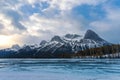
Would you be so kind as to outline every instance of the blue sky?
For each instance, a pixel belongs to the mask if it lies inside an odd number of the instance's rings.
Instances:
[[[0,13],[0,41],[1,39],[0,48],[2,48],[9,47],[14,44],[18,44],[22,45],[25,44],[29,44],[40,43],[41,40],[46,39],[44,40],[49,40],[52,36],[56,35],[60,35],[60,36],[64,35],[68,33],[74,33],[83,35],[84,34],[86,30],[91,29],[98,33],[98,34],[106,40],[113,43],[119,43],[120,41],[119,33],[120,29],[120,0],[0,0],[0,8],[1,6]]]

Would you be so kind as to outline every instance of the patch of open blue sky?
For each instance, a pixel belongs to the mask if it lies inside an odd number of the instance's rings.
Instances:
[[[33,13],[37,13],[42,14],[42,10],[48,8],[49,6],[49,4],[45,2],[40,2],[42,3],[35,3],[34,6],[32,6],[29,4],[22,6],[20,10],[26,14],[27,15],[32,15]]]
[[[120,0],[111,0],[110,4],[111,2],[111,5],[117,6],[115,7],[120,7]]]
[[[102,5],[93,6],[89,5],[85,5],[85,4],[81,6],[76,6],[76,7],[72,9],[72,14],[77,16],[80,15],[81,15],[86,19],[90,21],[92,21],[100,19],[106,16],[106,12],[103,10]]]

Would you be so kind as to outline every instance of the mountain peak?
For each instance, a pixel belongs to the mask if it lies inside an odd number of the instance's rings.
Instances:
[[[53,41],[63,42],[60,36],[55,36],[50,40]]]
[[[47,43],[47,41],[46,40],[42,40],[40,43],[40,45],[43,45]]]
[[[19,50],[20,48],[21,47],[17,44],[16,44],[11,47],[11,48],[15,50]]]
[[[97,34],[93,31],[91,30],[87,30],[87,32],[85,34],[84,39],[90,39],[96,41],[104,41],[104,39],[103,39]]]

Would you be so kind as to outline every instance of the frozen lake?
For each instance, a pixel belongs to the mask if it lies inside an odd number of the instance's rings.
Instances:
[[[0,80],[120,80],[120,59],[0,59]]]

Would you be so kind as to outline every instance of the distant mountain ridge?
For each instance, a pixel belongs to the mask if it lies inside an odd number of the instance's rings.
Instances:
[[[87,49],[99,47],[107,45],[108,45],[112,44],[103,39],[97,34],[93,31],[91,30],[87,30],[87,31],[84,36],[84,37],[80,35],[76,34],[66,34],[66,35],[62,37],[58,36],[54,36],[50,41],[44,41],[46,40],[41,41],[40,45],[27,45],[21,48],[17,45],[16,45],[11,48],[8,49],[10,50],[4,49],[5,50],[0,50],[0,58],[2,53],[2,56],[7,57],[23,57],[21,58],[28,57],[26,58],[33,57],[39,57],[37,58],[41,57],[40,58],[44,57],[42,58],[47,57],[59,57],[60,54],[68,53],[70,54],[74,54],[78,52],[78,51],[82,51]],[[6,53],[8,54],[3,54]]]

